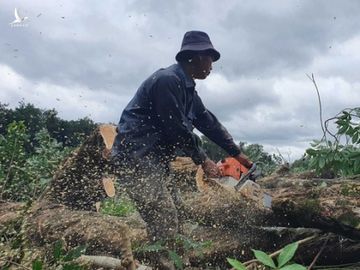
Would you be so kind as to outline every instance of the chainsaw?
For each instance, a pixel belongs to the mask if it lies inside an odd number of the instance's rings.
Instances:
[[[271,208],[271,204],[272,198],[269,194],[262,190],[260,186],[255,181],[261,174],[257,168],[257,164],[254,162],[251,168],[247,168],[234,158],[232,157],[228,157],[218,162],[217,165],[220,171],[222,176],[216,180],[219,184],[228,187],[233,187],[237,193],[238,191],[245,196],[258,202],[260,206],[267,208]]]

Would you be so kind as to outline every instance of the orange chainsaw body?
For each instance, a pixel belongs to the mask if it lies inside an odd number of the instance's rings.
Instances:
[[[249,170],[233,157],[228,157],[224,159],[223,159],[217,163],[217,165],[221,172],[222,176],[229,176],[235,178],[233,179],[239,180],[243,174],[247,173]]]

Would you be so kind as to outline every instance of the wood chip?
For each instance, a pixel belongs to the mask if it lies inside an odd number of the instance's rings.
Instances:
[[[116,179],[109,177],[104,177],[102,180],[104,189],[108,197],[114,197],[115,195],[115,191],[114,180]]]

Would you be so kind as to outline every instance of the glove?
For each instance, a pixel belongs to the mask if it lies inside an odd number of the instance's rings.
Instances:
[[[215,162],[207,158],[202,165],[202,167],[206,176],[212,178],[216,178],[221,177],[221,172],[217,165],[216,166]]]

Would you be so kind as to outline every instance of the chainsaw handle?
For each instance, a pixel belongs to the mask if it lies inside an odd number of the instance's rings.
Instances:
[[[253,163],[248,172],[247,173],[247,174],[251,174],[256,170],[257,166],[257,164],[255,163]]]

